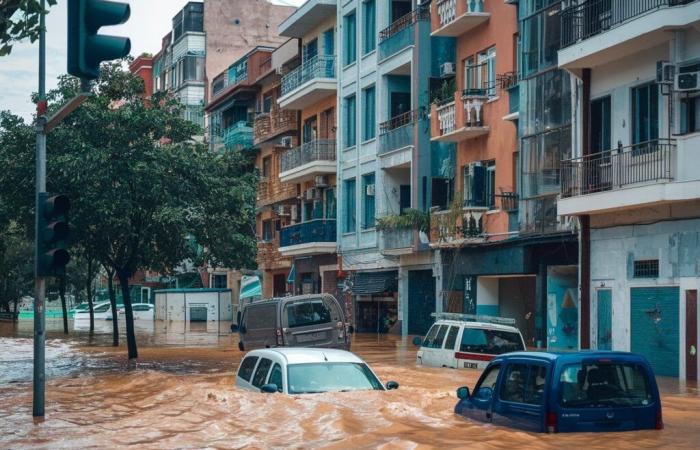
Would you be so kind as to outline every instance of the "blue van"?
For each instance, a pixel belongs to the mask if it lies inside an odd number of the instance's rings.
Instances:
[[[464,386],[457,390],[458,401],[454,413],[476,420],[536,432],[566,432],[621,431],[663,428],[662,411],[658,388],[650,364],[643,356],[625,352],[584,352],[560,354],[538,352],[515,352],[498,356],[489,364],[480,377],[472,393]]]

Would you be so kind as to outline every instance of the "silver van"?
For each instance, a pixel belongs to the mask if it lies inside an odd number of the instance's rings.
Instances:
[[[262,348],[279,347],[317,347],[349,349],[348,327],[342,307],[331,294],[312,294],[307,295],[269,299],[258,301],[245,305],[238,328],[239,336],[239,350],[244,351]]]

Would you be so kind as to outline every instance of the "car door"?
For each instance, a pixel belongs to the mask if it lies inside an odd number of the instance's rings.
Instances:
[[[461,327],[457,325],[451,325],[447,331],[443,346],[442,352],[440,352],[440,365],[443,367],[457,368],[457,361],[455,357],[455,347],[457,342],[457,338]]]
[[[278,362],[275,362],[272,367],[269,374],[266,384],[275,384],[277,387],[277,391],[281,393],[286,391],[284,387],[284,377],[282,367]]]
[[[435,367],[442,367],[444,360],[443,354],[445,350],[442,349],[445,338],[450,325],[436,323],[430,329],[422,345],[422,351],[421,360],[423,365]]]
[[[306,298],[302,300],[296,300],[285,302],[281,312],[285,346],[314,347],[335,347],[338,343],[336,322],[333,322],[333,312],[321,296],[317,298]]]
[[[501,371],[501,363],[489,365],[480,378],[474,390],[469,397],[461,401],[457,404],[456,412],[472,419],[484,422],[492,422],[492,417],[493,399],[497,388]]]
[[[236,379],[236,385],[242,388],[247,389],[252,389],[252,385],[251,382],[253,374],[259,358],[258,356],[250,355],[244,358],[241,363],[239,367]]]
[[[493,403],[493,423],[499,425],[535,432],[541,432],[544,428],[545,395],[550,367],[547,363],[536,363],[516,360],[509,361],[504,368],[500,387]]]
[[[265,304],[251,305],[244,310],[243,325],[240,330],[241,336],[245,349],[249,350],[276,346],[276,316],[277,302],[270,302]]]

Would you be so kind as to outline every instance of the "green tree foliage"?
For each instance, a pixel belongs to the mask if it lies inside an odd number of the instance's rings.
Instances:
[[[47,13],[49,12],[41,9],[41,5],[39,0],[2,0],[0,3],[0,57],[10,54],[13,44],[24,39],[30,39],[31,43],[38,39],[40,30],[40,16],[42,12]],[[47,5],[52,6],[56,4],[56,0],[47,0]]]

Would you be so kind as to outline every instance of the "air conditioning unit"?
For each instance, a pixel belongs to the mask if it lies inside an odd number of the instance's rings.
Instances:
[[[290,208],[287,207],[283,205],[276,205],[275,210],[276,214],[279,216],[290,216],[291,214]]]
[[[282,138],[281,137],[280,142],[281,146],[287,148],[291,148],[292,146],[292,137],[290,136],[286,136]]]
[[[673,84],[674,80],[675,69],[675,65],[667,61],[657,61],[656,66],[656,82],[659,84]]]
[[[689,72],[683,73],[676,74],[675,79],[675,90],[683,92],[688,91],[695,91],[700,90],[700,72]]]
[[[368,184],[366,187],[366,195],[369,196],[375,196],[375,184]]]
[[[328,185],[328,177],[324,175],[317,175],[319,176],[315,176],[315,186],[319,188],[327,187]]]
[[[450,77],[455,75],[455,64],[451,62],[444,62],[440,67],[440,73],[441,77]]]
[[[469,163],[469,174],[470,176],[474,176],[475,174],[476,167],[481,167],[481,162],[476,161],[478,162],[473,162]]]

